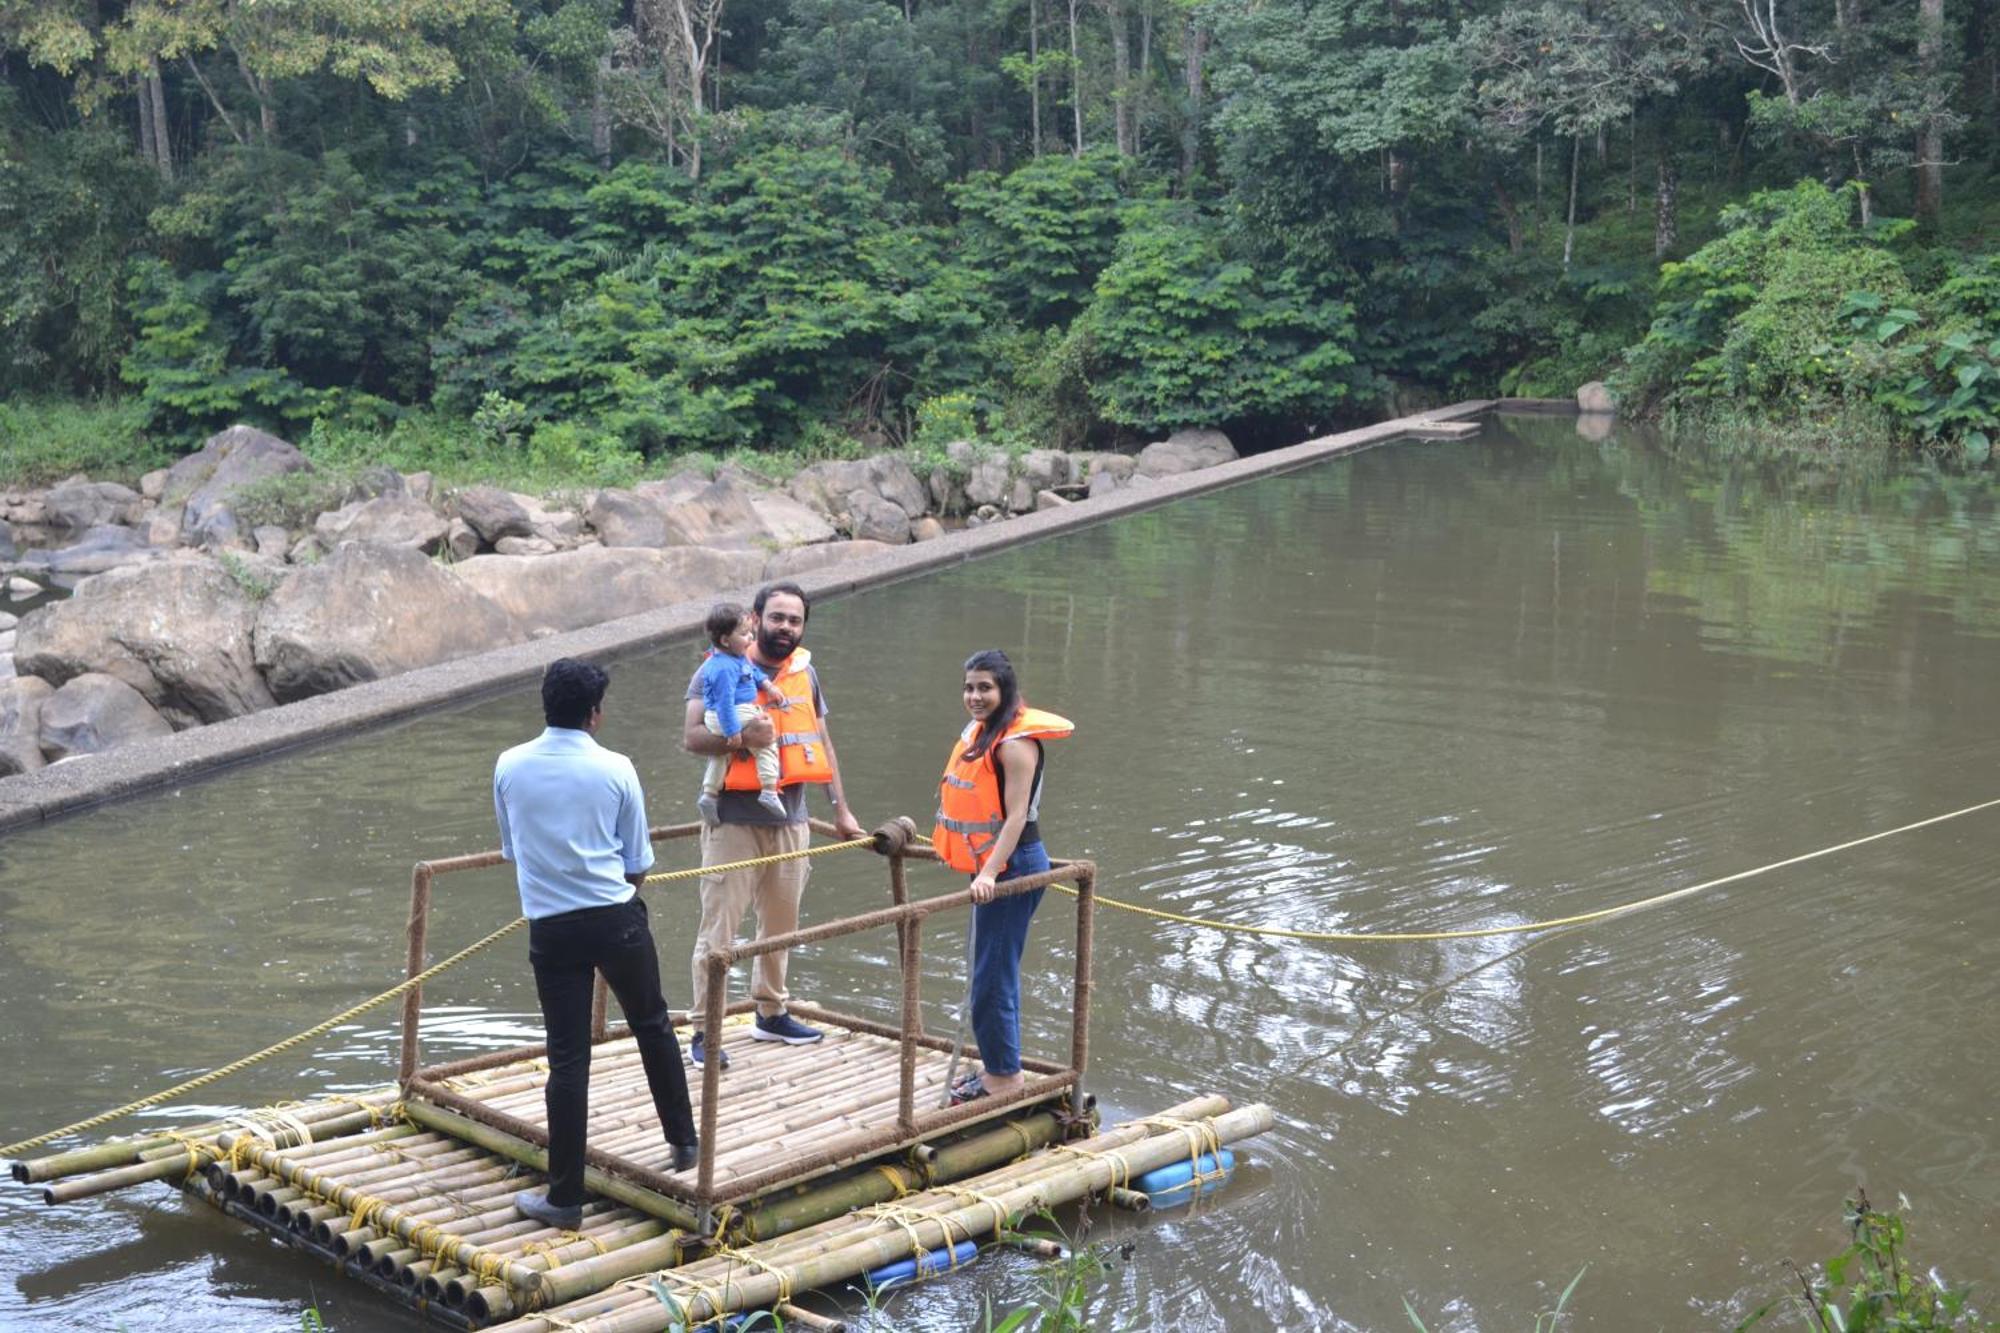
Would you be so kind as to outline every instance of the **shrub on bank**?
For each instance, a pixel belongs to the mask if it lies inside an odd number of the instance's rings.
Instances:
[[[1627,350],[1615,382],[1621,401],[1639,412],[1720,412],[1801,426],[1854,411],[1881,418],[1898,441],[1955,446],[1972,462],[1986,461],[2000,414],[2000,255],[1944,256],[1907,245],[1913,225],[1903,220],[1860,221],[1860,186],[1833,189],[1807,179],[1787,190],[1763,192],[1723,214],[1723,233],[1681,262],[1663,265],[1652,325],[1642,340]]]

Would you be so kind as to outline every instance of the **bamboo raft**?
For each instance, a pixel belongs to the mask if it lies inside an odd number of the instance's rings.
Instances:
[[[180,1132],[120,1140],[13,1164],[13,1175],[60,1204],[160,1179],[453,1328],[501,1327],[513,1333],[648,1333],[719,1320],[732,1311],[772,1310],[800,1329],[838,1326],[794,1304],[797,1293],[849,1283],[888,1263],[1001,1237],[1025,1215],[1097,1195],[1143,1207],[1129,1186],[1147,1172],[1183,1163],[1197,1178],[1224,1146],[1272,1127],[1272,1111],[1205,1096],[1102,1132],[1082,1083],[1087,1062],[1094,865],[1075,861],[999,887],[1003,895],[1061,882],[1076,886],[1077,937],[1070,1062],[1024,1061],[1029,1076],[1019,1093],[943,1107],[952,1043],[924,1032],[918,966],[926,918],[970,907],[967,892],[909,901],[903,863],[929,857],[901,821],[877,833],[875,849],[889,860],[890,907],[710,955],[706,1043],[733,1056],[727,1077],[712,1058],[692,1091],[703,1144],[696,1169],[674,1173],[632,1040],[607,1024],[601,978],[594,1030],[586,1185],[591,1197],[576,1232],[557,1231],[522,1217],[511,1204],[514,1192],[544,1184],[546,1049],[524,1048],[426,1068],[419,1065],[420,988],[406,996],[400,1081],[371,1093],[265,1108]],[[802,1004],[793,1009],[828,1032],[812,1047],[772,1046],[749,1039],[749,1004],[724,1005],[729,965],[764,952],[871,930],[897,933],[903,1004],[897,1028]],[[413,876],[408,975],[422,972],[433,887],[439,875],[496,864],[491,853],[420,864]],[[692,834],[683,826],[654,830],[655,840]]]

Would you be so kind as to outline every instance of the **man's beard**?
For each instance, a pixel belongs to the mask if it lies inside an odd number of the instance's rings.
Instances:
[[[797,637],[785,631],[772,631],[759,627],[757,634],[757,644],[759,655],[769,662],[776,663],[787,659],[798,646]]]

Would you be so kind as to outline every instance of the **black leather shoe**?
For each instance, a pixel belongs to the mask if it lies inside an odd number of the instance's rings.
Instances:
[[[526,1217],[558,1230],[574,1231],[582,1224],[582,1209],[580,1205],[564,1206],[549,1204],[545,1193],[533,1191],[521,1191],[514,1196],[513,1202],[516,1209]]]
[[[699,1157],[699,1143],[671,1144],[673,1151],[673,1169],[677,1172],[684,1172],[696,1167]]]

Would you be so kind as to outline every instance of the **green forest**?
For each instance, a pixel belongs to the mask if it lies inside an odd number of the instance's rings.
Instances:
[[[828,454],[980,436],[1003,446],[1111,447],[1189,425],[1218,425],[1251,448],[1439,401],[1496,394],[1568,397],[1582,381],[1608,379],[1625,414],[1746,426],[1788,438],[1924,447],[1985,463],[2000,419],[2000,252],[1989,242],[2000,148],[2000,5],[1973,0],[1331,0],[0,0],[0,456],[14,472],[138,464],[191,449],[210,427],[249,420],[347,456],[459,450],[555,472],[618,475],[670,454]]]

